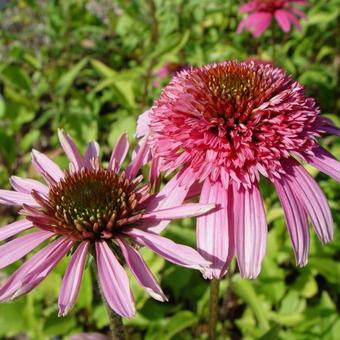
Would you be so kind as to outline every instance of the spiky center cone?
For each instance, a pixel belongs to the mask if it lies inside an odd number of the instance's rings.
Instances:
[[[315,138],[318,134],[315,124],[318,111],[313,100],[305,97],[302,86],[295,82],[281,70],[268,65],[252,62],[241,62],[231,61],[185,71],[176,76],[164,90],[152,110],[150,118],[150,124],[152,132],[150,143],[156,154],[163,159],[162,170],[170,170],[189,163],[200,181],[209,175],[214,182],[221,177],[226,185],[230,178],[248,187],[258,176],[257,171],[268,177],[279,177],[282,172],[281,159],[290,157],[290,152],[310,150],[315,144]]]
[[[105,239],[114,237],[114,233],[120,231],[123,226],[130,226],[137,223],[142,211],[138,205],[149,196],[148,187],[142,187],[142,190],[137,188],[139,180],[132,182],[125,178],[124,173],[120,174],[99,168],[95,170],[84,169],[74,173],[70,172],[66,172],[64,178],[50,188],[48,198],[44,198],[36,192],[33,192],[33,197],[40,203],[41,207],[37,212],[39,215],[37,219],[32,208],[25,207],[25,212],[28,218],[38,226],[44,229],[51,229],[55,232],[63,234],[67,234],[77,239]]]

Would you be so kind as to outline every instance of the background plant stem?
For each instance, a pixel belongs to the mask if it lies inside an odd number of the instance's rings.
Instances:
[[[216,328],[218,317],[218,306],[219,292],[220,280],[218,279],[212,279],[210,283],[210,293],[209,310],[209,314],[208,335],[208,339],[211,340],[215,340],[216,338]]]

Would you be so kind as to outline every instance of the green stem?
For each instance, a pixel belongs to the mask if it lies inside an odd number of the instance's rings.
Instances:
[[[219,292],[220,280],[218,279],[212,279],[210,283],[210,295],[209,310],[209,314],[208,335],[208,339],[211,340],[215,340],[216,338],[216,328],[218,317],[218,306]]]
[[[272,24],[271,28],[272,38],[271,36],[272,42],[272,61],[275,67],[276,61],[276,55],[275,38],[275,26],[276,25]]]

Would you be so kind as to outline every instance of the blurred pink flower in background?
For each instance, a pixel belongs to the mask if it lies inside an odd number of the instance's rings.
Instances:
[[[308,0],[253,0],[240,6],[240,13],[249,13],[248,17],[244,18],[240,23],[237,29],[238,34],[244,29],[245,29],[251,32],[255,38],[256,37],[260,36],[270,25],[273,19],[273,17],[284,32],[289,32],[292,24],[299,29],[301,28],[299,20],[305,17],[305,14],[299,9],[294,6],[297,5],[304,5],[308,4]]]
[[[175,75],[179,72],[185,69],[189,68],[189,66],[185,64],[177,63],[167,63],[154,73],[155,77],[155,78],[153,83],[155,87],[159,87],[162,83],[163,79],[169,76],[171,77]]]
[[[164,89],[152,109],[140,116],[140,134],[149,134],[149,144],[154,157],[158,157],[161,171],[169,172],[180,168],[181,188],[188,193],[196,192],[200,197],[200,203],[216,203],[220,209],[197,219],[197,246],[202,255],[212,262],[213,266],[202,271],[206,278],[219,278],[226,273],[230,260],[236,255],[241,277],[254,278],[259,274],[266,247],[267,231],[266,217],[259,186],[260,175],[266,178],[275,186],[283,209],[288,230],[295,254],[297,265],[302,266],[307,264],[309,248],[309,220],[322,243],[329,242],[333,236],[333,223],[330,209],[325,196],[315,181],[298,161],[307,162],[340,182],[340,163],[327,151],[318,144],[317,138],[327,133],[340,135],[340,130],[321,115],[314,99],[305,96],[303,87],[280,69],[266,63],[229,61],[180,72]]]
[[[0,189],[0,204],[21,207],[20,214],[26,218],[0,228],[0,241],[5,240],[24,231],[31,231],[0,245],[0,269],[5,267],[24,257],[32,250],[48,240],[49,244],[40,250],[17,269],[0,288],[0,301],[11,300],[31,291],[47,276],[65,255],[72,254],[61,285],[59,300],[59,315],[66,315],[76,301],[88,255],[92,254],[95,258],[100,286],[104,296],[111,308],[121,316],[132,317],[135,312],[133,297],[130,290],[128,277],[121,263],[126,263],[140,285],[154,298],[163,302],[166,297],[138,251],[139,246],[145,246],[169,261],[185,267],[199,269],[210,264],[198,252],[189,247],[177,244],[149,230],[150,226],[164,225],[173,219],[202,215],[216,206],[205,204],[182,204],[185,198],[178,187],[176,177],[171,181],[158,193],[154,193],[150,184],[142,184],[143,176],[138,174],[148,155],[145,139],[139,145],[129,165],[122,172],[121,167],[128,152],[129,146],[127,135],[123,133],[113,150],[107,170],[100,166],[99,157],[99,145],[95,142],[90,142],[83,158],[70,136],[60,130],[59,137],[62,146],[70,162],[69,171],[62,171],[59,166],[42,153],[33,150],[33,167],[43,176],[46,184],[32,179],[24,179],[13,175],[11,182],[14,191]]]
[[[111,339],[107,336],[100,333],[96,333],[95,332],[91,333],[78,333],[71,336],[70,335],[70,340],[109,340]]]

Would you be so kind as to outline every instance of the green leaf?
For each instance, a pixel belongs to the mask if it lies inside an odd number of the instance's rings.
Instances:
[[[56,85],[56,91],[57,95],[63,96],[68,92],[74,81],[80,72],[85,66],[87,64],[88,60],[86,57],[79,62],[75,65],[67,72],[60,77]]]

